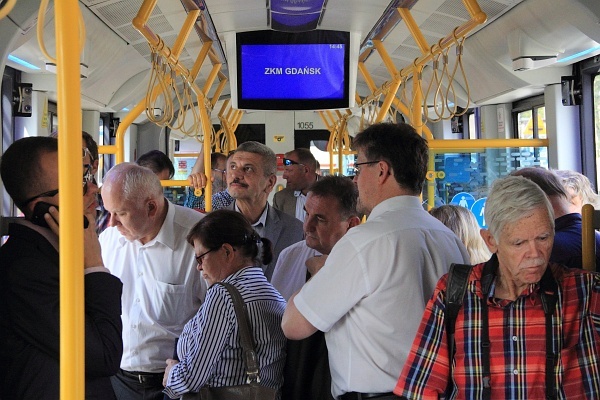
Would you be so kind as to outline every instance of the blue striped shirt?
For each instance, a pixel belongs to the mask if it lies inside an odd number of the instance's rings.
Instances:
[[[178,343],[177,350],[180,361],[170,372],[165,391],[171,398],[177,398],[187,392],[195,392],[205,385],[212,387],[239,385],[246,383],[246,373],[235,310],[230,296],[226,289],[220,285],[213,285],[208,290],[205,301],[196,315],[185,326]],[[260,267],[247,267],[227,277],[222,281],[234,285],[239,291],[247,307],[259,363],[261,384],[273,388],[280,389],[283,382],[283,373],[286,340],[281,328],[281,322],[286,302],[266,279]]]

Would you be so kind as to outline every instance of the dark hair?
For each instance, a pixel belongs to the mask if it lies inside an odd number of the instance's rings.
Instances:
[[[310,150],[305,148],[297,148],[285,154],[288,155],[294,155],[298,158],[298,162],[305,165],[312,170],[316,170],[317,166],[316,160],[314,156]]]
[[[58,143],[55,138],[47,137],[28,137],[16,141],[5,151],[1,159],[0,170],[0,175],[7,192],[20,210],[24,212],[22,203],[29,197],[47,191],[57,189],[46,187],[45,172],[41,169],[40,160],[43,155],[49,153],[58,153]]]
[[[92,158],[91,162],[93,163],[94,161],[99,159],[98,146],[96,142],[90,134],[84,131],[82,131],[82,137],[86,144],[86,146],[89,151]]]
[[[521,176],[530,180],[537,184],[547,196],[559,196],[568,200],[569,198],[560,177],[552,171],[539,167],[527,167],[514,171],[509,175],[514,176]]]
[[[395,178],[400,186],[411,191],[415,194],[419,194],[422,190],[427,170],[428,160],[428,148],[427,141],[418,134],[412,126],[404,123],[379,123],[371,126],[356,135],[353,144],[353,148],[362,150],[368,161],[380,160],[389,163]]]
[[[169,172],[169,178],[173,177],[175,172],[173,164],[169,157],[164,153],[158,150],[152,150],[140,156],[135,162],[139,165],[150,169],[156,174],[158,174],[167,168]]]
[[[193,227],[187,237],[187,242],[193,245],[194,240],[199,240],[203,245],[209,249],[217,248],[226,243],[237,248],[242,252],[242,256],[251,258],[258,266],[260,261],[263,265],[268,264],[272,261],[273,257],[270,239],[262,238],[255,231],[242,214],[233,210],[219,209],[208,214]],[[262,253],[259,259],[260,248],[262,248]],[[262,246],[258,245],[262,242]]]
[[[316,196],[332,198],[336,199],[338,206],[338,212],[345,218],[349,218],[353,216],[358,216],[357,207],[358,190],[352,179],[344,176],[327,176],[318,180],[308,188],[308,193],[311,193]]]
[[[94,161],[99,159],[99,155],[98,146],[92,135],[91,135],[85,131],[82,131],[82,138],[85,142],[85,146],[90,153],[91,157],[92,164]],[[51,138],[58,139],[58,131],[56,130],[49,135]]]
[[[221,153],[215,152],[216,153],[211,153],[210,161],[211,163],[211,169],[215,169],[216,168],[219,161],[222,160],[226,161],[228,157]]]

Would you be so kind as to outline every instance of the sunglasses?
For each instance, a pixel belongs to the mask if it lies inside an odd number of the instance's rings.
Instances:
[[[284,158],[283,160],[283,164],[286,166],[296,165],[305,166],[304,164],[300,163],[290,159]]]

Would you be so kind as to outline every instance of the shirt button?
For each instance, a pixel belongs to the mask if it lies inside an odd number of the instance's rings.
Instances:
[[[513,374],[516,375],[518,375],[519,372],[516,368],[514,371],[513,369]]]
[[[136,300],[136,303],[139,303],[140,301],[140,300],[138,297]]]
[[[512,336],[512,340],[515,341],[517,341],[517,339],[518,341],[517,336]]]
[[[139,272],[138,275],[138,276],[142,276],[143,274],[143,272]]]
[[[132,327],[132,329],[136,329],[137,325],[135,324],[133,324]]]

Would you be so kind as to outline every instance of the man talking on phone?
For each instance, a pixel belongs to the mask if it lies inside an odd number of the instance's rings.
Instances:
[[[0,392],[5,398],[25,399],[59,399],[59,335],[60,331],[59,312],[59,233],[58,148],[57,139],[46,137],[29,137],[14,142],[5,152],[0,161],[0,175],[6,190],[25,217],[9,225],[9,239],[0,249],[0,336]],[[88,222],[84,230],[84,247],[85,321],[86,399],[115,399],[109,377],[118,371],[122,353],[121,282],[104,267],[100,246],[95,230],[95,216],[97,187],[93,182],[90,166],[89,152],[82,148],[82,188],[85,214]]]

